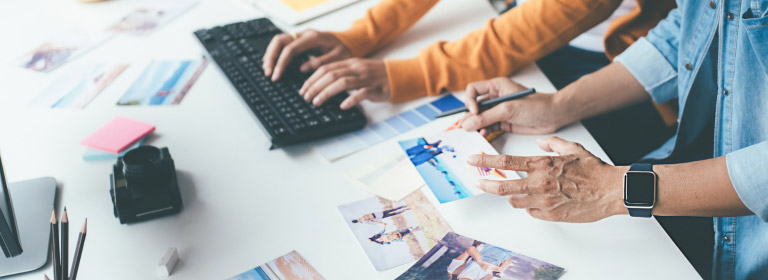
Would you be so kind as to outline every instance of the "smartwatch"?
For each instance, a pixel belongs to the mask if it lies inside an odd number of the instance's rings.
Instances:
[[[657,176],[652,169],[652,164],[642,163],[636,163],[631,165],[630,169],[624,174],[624,204],[628,210],[631,217],[651,217],[651,212],[656,200],[656,190]]]

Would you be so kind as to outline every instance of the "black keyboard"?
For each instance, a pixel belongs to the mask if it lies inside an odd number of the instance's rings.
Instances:
[[[357,106],[344,111],[339,108],[340,103],[349,95],[345,92],[341,93],[315,108],[310,102],[306,102],[298,93],[303,83],[310,75],[299,71],[299,66],[309,58],[305,55],[295,58],[284,72],[280,80],[276,82],[265,76],[262,67],[262,57],[272,37],[282,32],[269,19],[261,18],[245,22],[234,23],[209,29],[198,30],[194,33],[215,62],[231,82],[240,95],[260,121],[262,126],[270,136],[273,148],[299,143],[341,134],[364,127],[367,121],[365,116]]]

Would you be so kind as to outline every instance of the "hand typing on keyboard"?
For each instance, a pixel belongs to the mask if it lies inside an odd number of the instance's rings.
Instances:
[[[341,109],[348,109],[366,99],[374,101],[388,101],[390,97],[389,80],[383,60],[353,58],[348,48],[331,33],[312,30],[306,30],[293,36],[288,34],[282,34],[274,36],[264,53],[263,62],[264,75],[271,76],[271,81],[277,81],[282,77],[291,61],[298,55],[310,50],[321,51],[321,55],[311,58],[300,66],[300,71],[306,73],[315,71],[303,85],[299,92],[305,100],[316,106],[321,105],[333,96],[348,90],[356,90],[340,104]]]
[[[328,64],[322,66],[309,77],[299,91],[306,101],[311,101],[316,106],[322,104],[327,100],[337,94],[349,90],[358,90],[352,93],[340,104],[341,109],[351,108],[363,100],[368,99],[379,102],[390,100],[390,92],[387,73],[383,60],[375,59],[369,59],[352,58]]]
[[[263,69],[266,76],[271,76],[273,82],[280,79],[286,68],[295,57],[300,54],[310,50],[320,51],[322,55],[312,58],[300,66],[300,72],[309,73],[324,64],[341,60],[352,57],[351,53],[345,45],[333,35],[327,32],[320,32],[313,30],[306,30],[296,34],[296,38],[288,34],[279,34],[274,36],[270,42],[264,54],[263,63]]]
[[[272,143],[272,148],[285,146],[337,135],[359,129],[366,125],[367,119],[361,110],[349,104],[358,103],[361,97],[367,97],[370,91],[364,91],[349,101],[345,101],[350,95],[342,90],[349,86],[322,79],[327,75],[337,75],[327,70],[318,71],[309,88],[329,88],[334,90],[324,92],[312,91],[316,100],[314,104],[307,101],[298,93],[309,77],[309,72],[328,62],[340,62],[352,56],[347,50],[333,35],[311,31],[304,31],[295,42],[293,36],[284,34],[269,19],[261,18],[243,22],[239,22],[195,31],[195,35],[259,121],[268,134]],[[308,58],[306,52],[311,50],[323,51],[324,55],[314,58]],[[353,69],[368,69],[364,63],[346,64]],[[381,70],[373,73],[383,73],[386,82],[386,73],[382,65]],[[301,46],[290,44],[302,42],[307,44]],[[321,42],[308,43],[317,39]],[[276,66],[274,61],[280,55]],[[358,78],[364,78],[369,76],[362,75]]]

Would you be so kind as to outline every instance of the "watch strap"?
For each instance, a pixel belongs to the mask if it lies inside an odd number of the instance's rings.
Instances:
[[[628,208],[628,212],[631,217],[641,217],[650,218],[652,215],[652,209],[636,208]],[[647,163],[635,163],[631,165],[629,171],[646,171],[653,172],[653,164]]]
[[[653,209],[632,208],[628,208],[629,215],[632,217],[641,217],[650,218],[652,215],[651,210]]]
[[[635,163],[631,164],[629,171],[648,171],[653,172],[652,168],[653,164],[647,163]]]

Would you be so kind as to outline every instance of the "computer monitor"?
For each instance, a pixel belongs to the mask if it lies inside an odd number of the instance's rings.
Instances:
[[[10,195],[6,181],[1,158],[0,161],[0,246],[6,258],[13,257],[20,255],[22,251],[18,236],[18,231]]]

